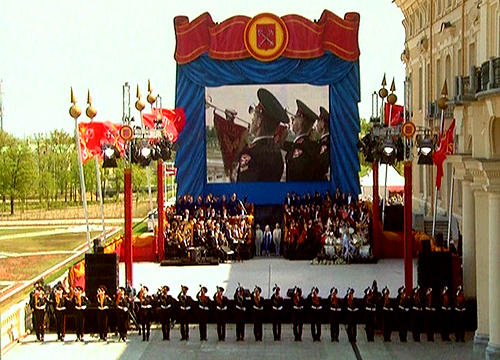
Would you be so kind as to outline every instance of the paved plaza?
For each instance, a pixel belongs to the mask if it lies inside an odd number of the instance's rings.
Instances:
[[[409,334],[407,343],[400,343],[396,332],[392,334],[392,343],[384,342],[381,333],[376,333],[375,342],[367,343],[363,325],[358,325],[358,341],[354,346],[348,342],[345,327],[341,326],[340,343],[330,342],[328,325],[322,325],[322,342],[312,342],[309,324],[304,325],[303,342],[294,342],[291,324],[284,324],[281,342],[273,341],[271,325],[264,325],[264,340],[256,343],[253,339],[252,325],[246,325],[246,337],[244,342],[235,342],[235,324],[228,324],[226,341],[218,343],[215,324],[209,324],[208,342],[200,342],[197,325],[190,325],[190,341],[181,341],[178,326],[173,329],[170,341],[162,341],[161,329],[154,327],[150,341],[145,343],[135,330],[130,333],[127,343],[119,342],[116,336],[110,336],[108,343],[101,342],[87,334],[85,343],[75,343],[75,334],[68,334],[64,343],[56,342],[56,334],[48,334],[43,344],[37,342],[32,334],[4,355],[4,359],[10,360],[38,358],[49,359],[149,359],[285,359],[289,360],[310,358],[321,359],[484,359],[484,348],[473,346],[473,332],[466,333],[466,343],[443,343],[437,335],[435,342],[427,342],[423,334],[421,343],[414,343]],[[254,285],[260,285],[266,298],[276,282],[284,289],[297,285],[302,287],[306,296],[314,285],[320,289],[320,296],[327,297],[331,286],[336,286],[342,296],[351,285],[355,288],[357,296],[362,297],[363,291],[376,278],[380,288],[388,285],[394,295],[404,279],[403,260],[383,260],[376,264],[342,265],[313,265],[308,261],[292,261],[272,258],[259,258],[254,260],[210,266],[161,267],[157,264],[134,263],[134,285],[146,284],[152,292],[165,283],[170,286],[172,295],[177,297],[181,284],[189,286],[188,294],[195,298],[200,284],[207,286],[211,296],[218,284],[226,289],[226,296],[231,298],[238,283],[252,289]],[[124,284],[124,269],[120,266],[120,284]],[[414,279],[418,276],[414,266]]]

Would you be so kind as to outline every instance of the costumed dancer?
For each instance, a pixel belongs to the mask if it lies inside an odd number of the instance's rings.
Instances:
[[[272,316],[271,318],[273,325],[273,335],[275,341],[281,341],[281,332],[282,316],[284,305],[284,300],[280,293],[280,288],[276,283],[273,289],[273,294],[271,297],[272,310],[271,311]]]
[[[200,341],[207,341],[207,324],[209,316],[210,308],[210,300],[207,295],[208,289],[204,286],[200,285],[200,289],[196,296],[198,303],[198,307],[199,327]]]
[[[188,287],[181,284],[181,291],[178,295],[177,298],[179,302],[179,311],[178,318],[180,325],[181,340],[189,340],[189,318],[188,318],[191,308],[192,302],[192,298],[187,295]]]

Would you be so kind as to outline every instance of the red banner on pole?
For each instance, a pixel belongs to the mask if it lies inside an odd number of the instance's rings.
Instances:
[[[444,161],[446,160],[447,156],[453,154],[454,150],[454,145],[455,123],[455,118],[450,125],[447,131],[441,138],[438,147],[433,155],[433,159],[434,163],[437,167],[436,182],[436,186],[438,190],[440,189],[442,177],[444,173],[443,166]]]
[[[214,112],[214,125],[218,138],[221,150],[224,167],[226,174],[230,174],[231,167],[235,157],[239,151],[244,147],[244,140],[248,130],[246,128],[231,121],[227,120]]]

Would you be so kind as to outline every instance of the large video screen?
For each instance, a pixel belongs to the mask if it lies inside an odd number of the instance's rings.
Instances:
[[[330,181],[329,118],[329,97],[328,86],[315,86],[303,84],[266,85],[253,85],[210,87],[205,87],[206,105],[206,143],[207,183],[267,182]]]

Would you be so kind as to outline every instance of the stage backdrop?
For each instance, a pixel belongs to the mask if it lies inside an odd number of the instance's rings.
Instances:
[[[316,23],[297,15],[288,15],[278,18],[271,14],[261,14],[254,17],[236,16],[216,25],[207,12],[191,22],[184,16],[175,17],[177,47],[175,57],[177,64],[176,106],[185,108],[186,125],[178,140],[179,147],[176,158],[178,195],[190,194],[196,195],[237,193],[238,197],[248,196],[248,201],[258,204],[275,204],[282,203],[287,192],[302,193],[327,190],[333,191],[338,187],[344,192],[360,193],[358,149],[359,117],[358,108],[359,96],[359,51],[357,38],[359,23],[359,13],[348,13],[343,19],[326,10]],[[205,88],[229,85],[247,85],[252,84],[306,84],[328,87],[330,120],[330,181],[311,182],[207,183],[205,96]],[[247,39],[255,24],[264,21],[264,27],[254,32],[259,33],[269,23],[273,24],[274,18],[279,22],[275,26],[282,29],[289,38],[277,58],[271,60],[260,57],[253,50]],[[282,39],[277,37],[273,43],[279,43]]]

